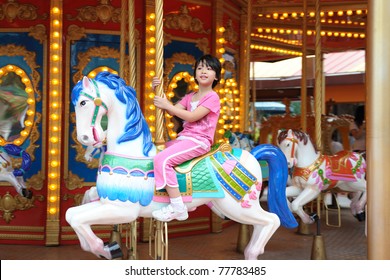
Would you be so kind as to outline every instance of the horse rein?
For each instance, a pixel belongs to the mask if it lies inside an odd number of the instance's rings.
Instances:
[[[293,133],[293,137],[286,137],[285,140],[287,140],[291,142],[292,142],[292,147],[290,157],[293,161],[294,165],[295,163],[295,152],[296,144],[298,144],[298,141],[295,137],[294,139],[294,135]]]
[[[91,95],[83,91],[80,91],[80,95],[82,95],[90,99],[94,102],[95,106],[95,108],[93,116],[91,123],[91,126],[94,127],[96,122],[96,120],[100,106],[104,107],[105,110],[108,111],[108,108],[106,104],[101,100],[99,89],[95,80],[91,79],[92,82],[95,88],[96,93],[96,97],[94,97]]]

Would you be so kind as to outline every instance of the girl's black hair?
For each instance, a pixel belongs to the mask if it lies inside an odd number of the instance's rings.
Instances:
[[[206,65],[210,67],[215,71],[216,75],[216,80],[213,81],[212,88],[214,88],[219,82],[221,78],[221,73],[222,67],[220,62],[216,57],[209,55],[204,55],[198,59],[195,64],[193,76],[196,77],[196,70],[197,68],[201,62],[205,63]],[[198,82],[195,78],[195,81],[198,85]]]

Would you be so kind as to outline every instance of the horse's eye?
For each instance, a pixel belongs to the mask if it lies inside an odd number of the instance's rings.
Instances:
[[[84,100],[80,102],[80,106],[82,107],[86,105],[86,101]]]

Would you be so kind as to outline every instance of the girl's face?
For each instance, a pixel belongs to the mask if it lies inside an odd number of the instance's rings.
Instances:
[[[197,67],[196,70],[196,79],[198,82],[199,86],[210,86],[216,79],[216,72],[209,66],[203,61],[201,61]]]

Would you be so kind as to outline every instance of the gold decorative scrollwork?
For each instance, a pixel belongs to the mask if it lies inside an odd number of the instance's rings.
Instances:
[[[39,25],[31,26],[29,29],[29,36],[30,36],[37,40],[42,44],[47,39],[46,28],[43,24],[37,24]]]
[[[223,34],[224,39],[232,44],[237,44],[239,43],[238,38],[238,33],[234,30],[232,22],[232,19],[229,19],[227,25]]]
[[[27,185],[28,189],[41,190],[43,190],[42,189],[44,185],[44,177],[41,172],[40,170],[39,172],[26,180],[26,187]]]
[[[6,19],[9,22],[13,22],[16,18],[20,20],[34,20],[38,18],[37,9],[37,7],[31,4],[19,4],[18,1],[14,0],[7,0],[7,3],[1,4],[0,7],[0,20]],[[47,18],[47,14],[43,14],[40,18],[45,19]]]
[[[116,8],[109,4],[109,0],[100,0],[100,5],[96,6],[86,6],[78,9],[78,14],[74,17],[71,15],[67,15],[67,20],[78,20],[84,22],[95,22],[98,20],[102,21],[105,24],[110,21],[112,21],[119,24],[121,15],[121,8]]]
[[[195,59],[193,56],[186,53],[174,53],[172,57],[165,60],[165,65],[166,65],[164,69],[164,75],[166,80],[164,82],[165,85],[168,85],[169,81],[168,80],[169,75],[172,71],[175,66],[175,64],[187,64],[193,66]],[[168,88],[165,88],[165,92],[167,89]]]
[[[178,13],[175,13],[169,14],[165,16],[164,27],[171,29],[177,29],[181,30],[185,32],[190,31],[195,33],[204,34],[210,34],[210,29],[206,31],[203,26],[203,22],[198,18],[195,18],[190,15],[188,7],[186,5],[182,5]]]
[[[14,196],[12,196],[8,191],[4,196],[0,196],[0,209],[3,213],[2,217],[8,224],[14,217],[14,212],[17,210],[27,210],[33,207],[34,207],[34,200],[43,201],[44,199],[45,198],[41,195],[35,196],[35,195],[30,199],[23,197],[18,194]]]
[[[73,41],[79,40],[86,37],[85,28],[77,26],[78,25],[70,25],[68,28],[68,30],[67,39]]]
[[[86,68],[92,57],[107,58],[111,58],[115,59],[119,62],[120,57],[120,53],[116,49],[110,48],[106,46],[101,46],[103,47],[94,47],[90,48],[87,52],[83,53],[80,53],[78,56],[79,63],[74,68],[79,70],[73,75],[73,81],[75,84],[80,80],[82,79],[83,75],[82,71]],[[129,75],[124,75],[125,77]]]
[[[66,183],[67,189],[72,190],[78,189],[83,187],[84,179],[81,178],[74,174],[70,171],[69,170],[68,177],[66,180]]]
[[[206,38],[199,38],[201,39],[197,39],[196,43],[196,47],[204,53],[206,54],[210,52],[209,44],[209,40]]]

